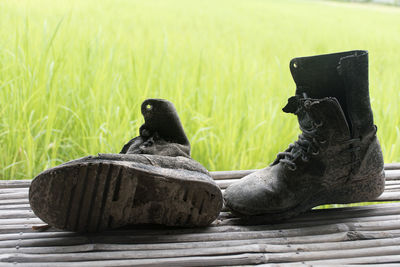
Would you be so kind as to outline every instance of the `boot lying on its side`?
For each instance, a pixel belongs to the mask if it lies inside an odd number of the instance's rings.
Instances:
[[[206,226],[216,219],[222,206],[222,195],[220,189],[209,175],[208,171],[199,163],[190,158],[190,145],[175,109],[171,102],[159,99],[148,99],[142,103],[142,113],[146,121],[140,128],[140,135],[127,143],[123,148],[120,154],[100,154],[96,156],[90,156],[68,162],[40,173],[32,182],[29,192],[29,200],[33,211],[43,221],[56,228],[81,232],[95,232],[131,224],[162,224],[172,226]]]
[[[370,104],[368,82],[368,51],[350,51],[347,52],[293,59],[290,64],[291,73],[297,86],[295,96],[290,98],[283,111],[297,115],[302,133],[297,141],[284,152],[279,153],[275,161],[268,167],[246,176],[226,189],[224,196],[226,206],[237,213],[247,215],[268,214],[271,221],[279,220],[291,217],[319,205],[359,202],[373,200],[383,192],[385,183],[382,152],[376,134],[377,129],[373,122],[373,116]]]

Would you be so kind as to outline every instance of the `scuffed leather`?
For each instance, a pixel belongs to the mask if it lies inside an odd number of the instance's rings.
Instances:
[[[171,102],[161,99],[146,99],[141,106],[141,111],[146,122],[140,127],[139,136],[132,139],[126,144],[125,144],[120,153],[123,154],[143,154],[167,156],[175,157],[180,156],[190,158],[190,143],[185,133],[175,108]]]
[[[226,206],[236,213],[247,215],[269,214],[272,220],[277,219],[287,218],[321,204],[345,203],[360,201],[368,201],[380,195],[384,189],[383,157],[379,142],[376,136],[376,128],[373,123],[373,117],[369,99],[368,76],[368,51],[357,50],[340,53],[293,59],[290,64],[290,69],[296,84],[296,95],[288,99],[288,104],[283,108],[284,112],[296,114],[301,128],[311,132],[317,127],[316,135],[319,139],[314,142],[319,148],[319,153],[314,155],[310,153],[304,157],[304,152],[295,145],[287,148],[284,161],[279,157],[268,167],[246,176],[226,189],[224,196]],[[296,168],[287,165],[286,161],[295,163]],[[286,153],[291,153],[288,159]]]

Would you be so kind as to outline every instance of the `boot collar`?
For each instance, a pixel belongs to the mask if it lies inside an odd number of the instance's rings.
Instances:
[[[342,87],[342,79],[340,76],[340,67],[343,62],[353,58],[363,57],[368,57],[368,51],[362,50],[355,50],[338,53],[326,54],[314,56],[302,57],[295,58],[290,61],[290,70],[293,78],[298,88],[298,92],[295,93],[301,95],[301,88],[308,88],[307,93],[310,97],[319,98],[330,96],[335,96],[331,94],[338,90],[336,89]]]

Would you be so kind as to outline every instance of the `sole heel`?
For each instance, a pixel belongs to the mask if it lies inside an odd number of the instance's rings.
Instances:
[[[375,174],[365,177],[356,180],[350,181],[345,185],[334,190],[328,192],[327,197],[325,199],[330,201],[324,201],[324,204],[344,204],[360,202],[365,202],[370,201],[375,199],[383,193],[385,186],[385,174],[383,170],[379,174]]]

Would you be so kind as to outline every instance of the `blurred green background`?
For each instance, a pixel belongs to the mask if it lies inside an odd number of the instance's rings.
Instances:
[[[400,106],[400,7],[322,1],[268,0],[228,0],[214,1],[154,0],[52,1],[4,0],[0,5],[0,179],[31,179],[42,170],[75,158],[98,153],[118,153],[125,142],[138,134],[138,128],[143,122],[139,106],[145,98],[167,98],[175,104],[192,145],[192,157],[212,170],[252,169],[267,166],[279,151],[283,151],[299,134],[296,117],[281,111],[288,98],[294,94],[295,88],[289,72],[289,60],[295,57],[357,49],[370,50],[370,90],[375,119],[386,162],[400,162]]]

